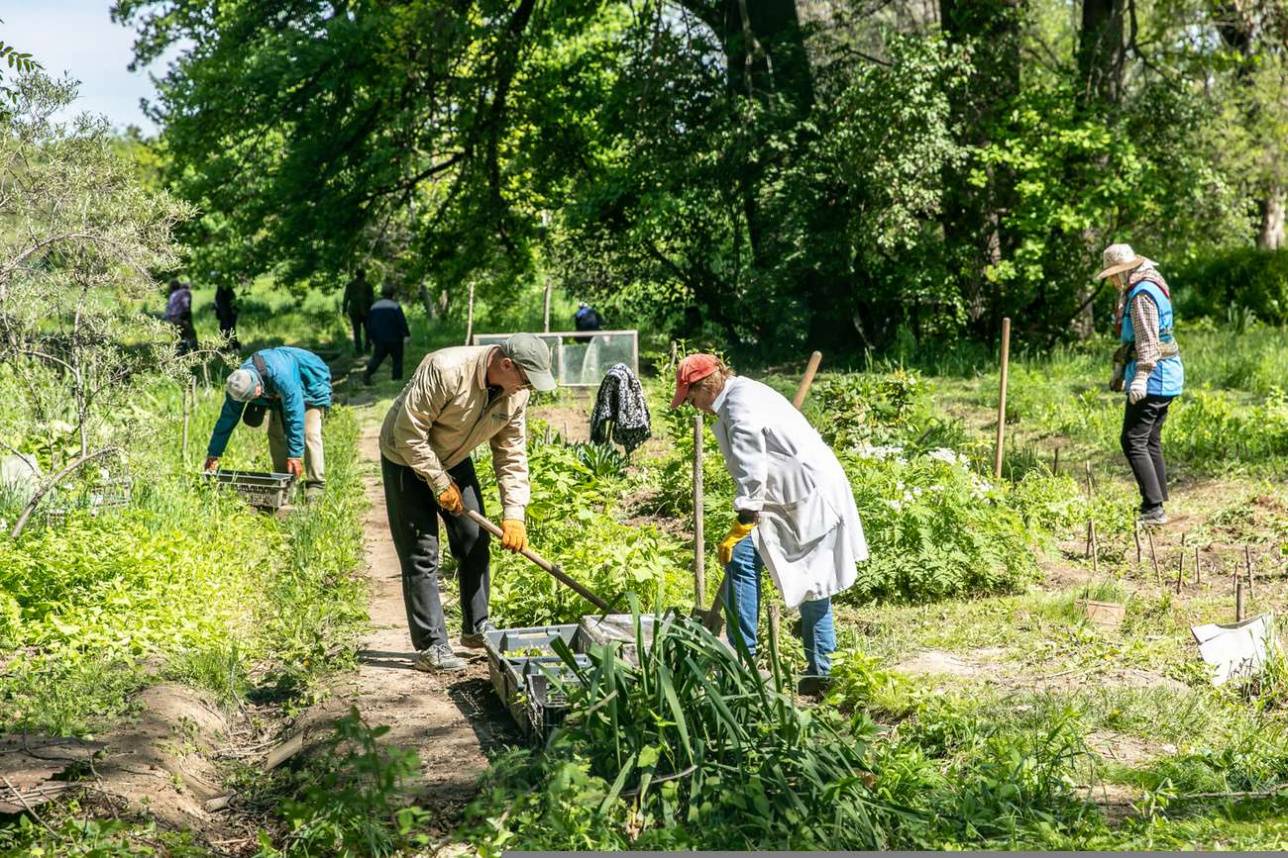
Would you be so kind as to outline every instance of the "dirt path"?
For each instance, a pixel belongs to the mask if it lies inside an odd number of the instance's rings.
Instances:
[[[421,761],[421,780],[409,785],[408,799],[431,812],[444,833],[476,792],[476,782],[488,763],[485,751],[499,743],[517,741],[507,714],[496,698],[489,681],[486,660],[479,651],[459,650],[472,656],[468,671],[445,676],[422,673],[412,668],[413,652],[407,629],[398,561],[388,528],[379,471],[378,426],[368,426],[359,442],[365,465],[364,481],[369,507],[363,519],[365,573],[369,579],[370,628],[360,644],[358,671],[337,681],[329,700],[297,721],[295,734],[304,733],[306,746],[325,731],[325,726],[355,705],[369,724],[391,727],[382,741],[417,752]],[[443,595],[445,607],[456,603],[455,583],[446,582]]]

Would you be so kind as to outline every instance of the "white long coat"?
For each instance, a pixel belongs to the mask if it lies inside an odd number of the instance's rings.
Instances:
[[[758,551],[789,607],[839,593],[855,582],[857,563],[868,558],[868,549],[849,481],[833,452],[791,402],[767,386],[751,379],[732,377],[712,405],[717,417],[713,431],[736,486],[735,509],[760,512],[759,522],[752,534]]]

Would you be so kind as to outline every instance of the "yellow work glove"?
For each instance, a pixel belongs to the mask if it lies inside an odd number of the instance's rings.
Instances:
[[[502,547],[513,552],[519,552],[527,547],[526,527],[523,521],[512,519],[502,519]]]
[[[456,484],[453,482],[437,496],[437,502],[440,508],[449,513],[455,515],[461,515],[464,511],[463,499],[460,491]]]
[[[735,519],[726,535],[718,545],[718,556],[722,566],[726,566],[731,562],[733,550],[738,543],[752,532],[756,525],[752,523],[742,524]]]

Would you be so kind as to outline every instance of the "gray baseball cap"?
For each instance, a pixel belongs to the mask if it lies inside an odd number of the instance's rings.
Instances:
[[[533,334],[522,333],[512,335],[500,347],[503,354],[522,368],[532,386],[539,392],[550,392],[556,390],[557,384],[551,372],[551,363],[550,350],[543,340]]]
[[[258,373],[252,369],[241,368],[235,371],[228,376],[226,383],[226,391],[230,398],[237,402],[248,402],[255,399],[256,390],[261,383]]]

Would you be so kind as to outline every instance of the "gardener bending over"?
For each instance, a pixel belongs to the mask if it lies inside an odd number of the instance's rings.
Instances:
[[[447,636],[439,591],[439,514],[443,512],[450,549],[458,564],[463,621],[462,646],[481,649],[488,623],[489,569],[489,534],[463,514],[467,508],[483,514],[483,503],[470,452],[485,441],[490,445],[502,507],[502,547],[520,552],[527,544],[524,513],[530,497],[525,415],[531,389],[550,392],[556,388],[548,346],[531,334],[516,334],[499,346],[447,348],[427,354],[386,415],[380,436],[381,464],[389,524],[402,572],[402,585],[412,642],[418,653],[413,667],[427,672],[463,670],[467,663],[454,653]]]
[[[736,518],[719,546],[719,560],[725,568],[724,600],[731,637],[737,628],[751,653],[755,655],[762,569],[767,566],[789,609],[800,606],[807,672],[801,683],[803,693],[824,687],[836,642],[830,598],[848,588],[856,579],[856,563],[869,557],[866,541],[848,480],[835,455],[801,413],[786,398],[759,382],[737,376],[713,354],[694,354],[683,359],[678,367],[672,409],[686,402],[718,419],[712,428],[736,488],[733,505]]]
[[[215,470],[239,419],[254,428],[261,425],[267,412],[269,420],[267,432],[274,471],[305,478],[306,499],[312,500],[321,492],[325,481],[324,453],[322,437],[323,412],[331,406],[332,392],[330,370],[325,362],[307,350],[291,347],[278,347],[257,351],[227,378],[225,403],[209,441],[205,470]]]
[[[1128,244],[1114,244],[1103,250],[1103,268],[1096,279],[1109,278],[1120,294],[1115,319],[1122,345],[1115,354],[1115,369],[1110,384],[1111,390],[1120,391],[1126,386],[1127,399],[1121,436],[1121,445],[1138,485],[1142,499],[1139,520],[1144,525],[1166,524],[1164,502],[1168,499],[1165,464],[1161,447],[1161,432],[1171,401],[1183,392],[1184,372],[1173,330],[1173,312],[1168,285],[1151,260],[1138,256]]]

